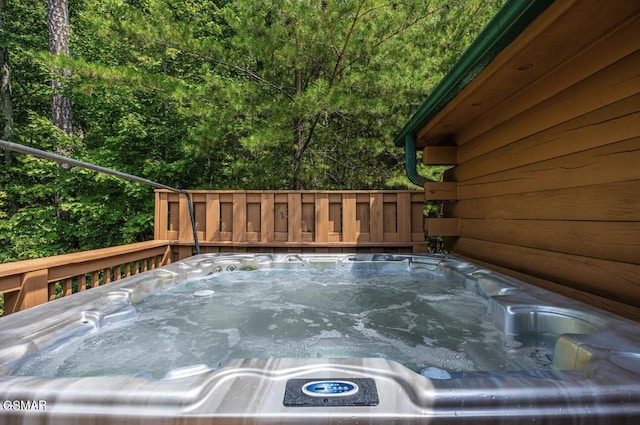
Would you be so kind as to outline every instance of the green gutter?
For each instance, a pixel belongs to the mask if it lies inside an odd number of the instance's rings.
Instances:
[[[407,176],[412,183],[424,188],[424,184],[433,180],[427,178],[419,174],[417,169],[416,148],[416,140],[415,135],[407,134],[405,138],[405,171]]]
[[[427,99],[395,138],[394,142],[396,146],[401,147],[409,140],[414,139],[416,134],[439,112],[471,82],[485,67],[555,0],[509,0],[498,12],[464,53],[449,72],[434,89]],[[412,153],[406,151],[405,158]]]

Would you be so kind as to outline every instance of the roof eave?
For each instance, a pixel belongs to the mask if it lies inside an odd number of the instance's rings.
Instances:
[[[438,84],[429,96],[394,139],[395,145],[399,147],[404,146],[406,136],[416,134],[432,119],[478,75],[485,69],[487,65],[545,10],[555,0],[509,0],[492,19],[469,47],[461,56],[452,68]]]

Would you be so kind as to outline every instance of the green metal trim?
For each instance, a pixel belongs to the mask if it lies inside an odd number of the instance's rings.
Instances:
[[[407,176],[412,183],[423,188],[425,183],[433,181],[419,174],[417,168],[416,145],[416,140],[415,135],[411,134],[407,134],[405,138],[405,171]]]
[[[435,88],[426,100],[411,118],[394,140],[395,145],[399,147],[404,146],[407,135],[415,135],[421,129],[471,82],[486,66],[555,0],[509,0],[498,12]]]

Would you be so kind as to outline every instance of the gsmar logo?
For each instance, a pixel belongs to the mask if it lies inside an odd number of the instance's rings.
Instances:
[[[15,411],[42,410],[46,410],[47,401],[43,400],[4,400],[1,405],[3,410],[8,411]]]

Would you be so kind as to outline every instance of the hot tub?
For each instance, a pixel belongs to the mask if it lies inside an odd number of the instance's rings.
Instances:
[[[636,423],[640,417],[640,325],[450,256],[430,255],[325,255],[205,254],[49,303],[0,319],[0,420],[24,424],[111,423],[249,424],[354,423]]]

